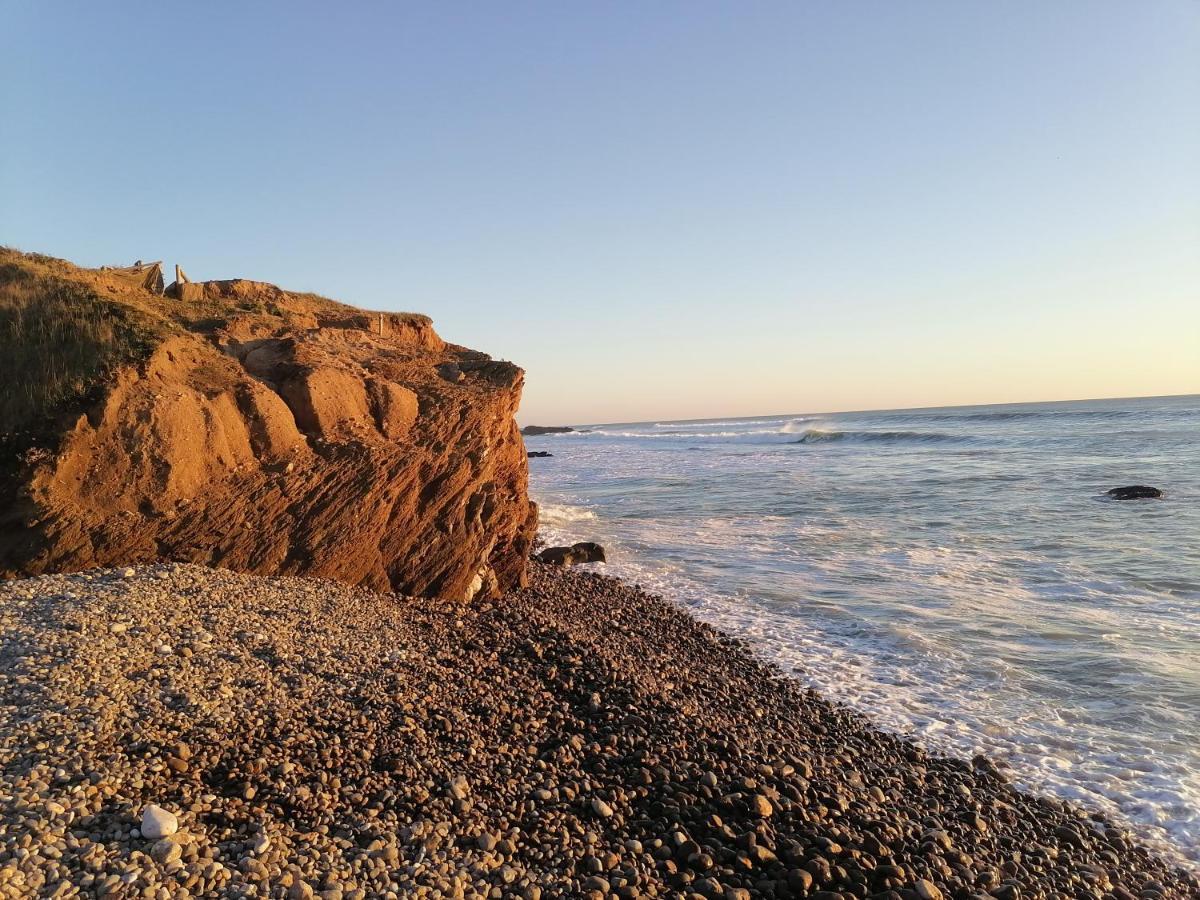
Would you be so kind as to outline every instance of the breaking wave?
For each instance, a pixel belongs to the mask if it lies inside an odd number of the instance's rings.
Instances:
[[[816,429],[811,428],[804,431],[801,437],[791,444],[813,444],[838,442],[857,443],[963,443],[969,441],[968,437],[935,432],[899,431],[847,431]]]

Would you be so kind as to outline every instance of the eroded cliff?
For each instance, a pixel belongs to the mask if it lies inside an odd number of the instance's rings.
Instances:
[[[43,399],[43,408],[20,402],[18,370],[5,371],[5,410],[16,409],[4,427],[10,457],[4,471],[7,511],[0,513],[0,574],[27,574],[165,559],[196,562],[263,574],[304,574],[408,594],[467,599],[522,584],[537,513],[527,496],[527,462],[515,420],[524,374],[514,365],[442,341],[424,315],[372,313],[254,281],[193,283],[179,300],[159,297],[117,276],[4,250],[0,275],[6,315],[0,343],[20,341],[22,323],[61,296],[87,298],[124,352],[105,355],[106,347],[84,347],[100,361],[74,375],[73,390]],[[120,340],[122,329],[136,327],[136,340]],[[79,348],[53,368],[71,367]]]

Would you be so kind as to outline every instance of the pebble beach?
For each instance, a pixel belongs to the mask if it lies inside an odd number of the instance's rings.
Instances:
[[[587,572],[563,572],[533,563],[531,587],[472,605],[371,593],[329,581],[243,575],[191,565],[165,564],[0,583],[0,896],[13,897],[530,898],[780,898],[913,900],[1059,898],[1169,900],[1200,897],[1200,883],[1098,815],[1017,791],[990,761],[937,757],[828,701],[755,656],[748,647],[633,586]]]

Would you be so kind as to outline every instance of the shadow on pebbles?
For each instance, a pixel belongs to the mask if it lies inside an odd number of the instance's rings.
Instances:
[[[326,581],[246,576],[194,566],[164,565],[0,583],[0,892],[3,896],[256,897],[777,898],[927,900],[943,898],[1179,898],[1200,896],[1198,882],[1149,853],[1122,830],[1070,807],[1017,792],[982,757],[972,763],[932,756],[822,699],[754,658],[745,647],[661,601],[611,579],[533,565],[533,586],[496,602],[468,606],[371,594]]]

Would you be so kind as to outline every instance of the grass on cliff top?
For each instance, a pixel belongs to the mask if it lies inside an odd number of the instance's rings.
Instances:
[[[134,307],[104,298],[88,285],[55,275],[50,268],[13,259],[12,252],[0,249],[0,434],[10,440],[20,435],[35,437],[51,428],[58,412],[76,408],[88,400],[111,369],[146,358],[161,338],[167,324]]]
[[[52,257],[0,247],[0,443],[18,451],[60,433],[63,416],[77,415],[102,395],[109,374],[121,366],[143,362],[172,331],[211,331],[238,317],[259,317],[285,324],[291,315],[310,315],[332,320],[376,315],[317,295],[272,291],[263,295],[187,303],[160,296],[114,274],[81,268]],[[416,314],[387,313],[392,317],[400,316],[427,323],[429,318]]]

